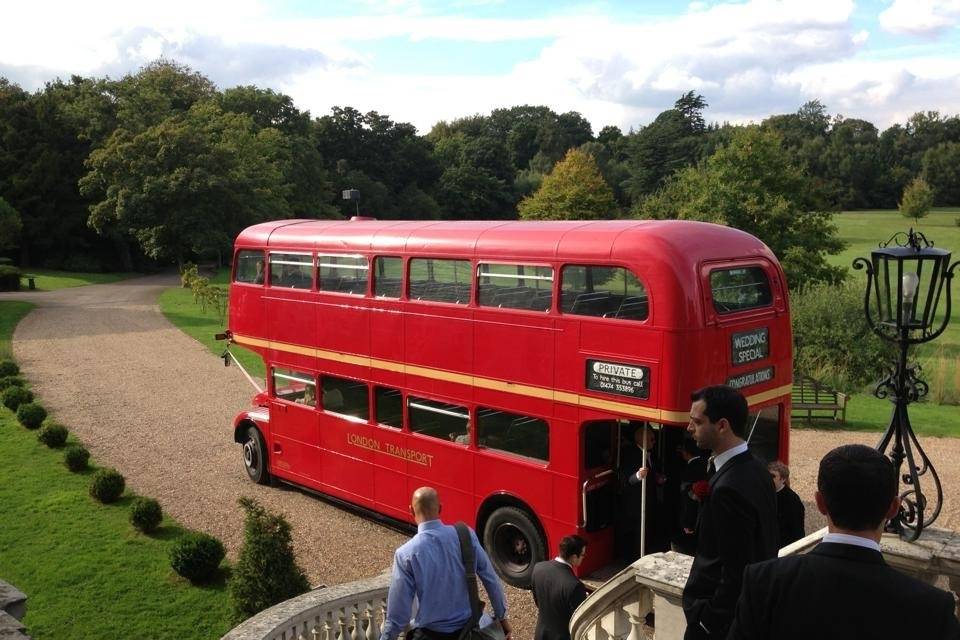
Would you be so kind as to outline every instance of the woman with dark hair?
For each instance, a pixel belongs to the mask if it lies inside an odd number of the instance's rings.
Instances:
[[[805,536],[805,508],[799,496],[789,486],[789,468],[783,463],[775,460],[767,465],[777,493],[777,511],[780,535],[780,548],[784,547]]]

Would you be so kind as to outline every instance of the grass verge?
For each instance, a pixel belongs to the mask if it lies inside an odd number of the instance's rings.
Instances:
[[[36,291],[47,291],[96,284],[105,284],[131,278],[140,275],[135,273],[82,273],[61,271],[55,270],[26,268],[25,273],[35,276]]]
[[[182,331],[202,344],[219,357],[223,352],[226,345],[224,341],[215,341],[214,335],[225,330],[225,320],[221,321],[215,309],[207,308],[205,312],[194,300],[192,292],[188,289],[177,287],[163,291],[158,299],[159,308],[168,320]],[[234,344],[231,348],[231,353],[237,358],[250,375],[263,381],[265,374],[264,363],[258,354]],[[229,269],[221,269],[217,276],[211,279],[211,283],[225,286],[229,281]]]
[[[29,595],[25,623],[30,635],[37,640],[53,638],[92,639],[129,637],[183,639],[217,638],[230,629],[230,605],[224,577],[210,585],[197,588],[175,574],[169,566],[169,550],[183,531],[174,521],[165,518],[159,531],[149,536],[137,532],[129,522],[129,505],[134,497],[129,493],[116,504],[104,506],[90,498],[88,491],[92,470],[77,474],[70,473],[63,464],[63,450],[52,450],[37,441],[36,433],[22,428],[11,413],[0,406],[0,455],[14,464],[0,465],[0,504],[3,510],[0,531],[0,576]],[[0,302],[0,344],[9,344],[12,328],[30,309],[25,303]]]

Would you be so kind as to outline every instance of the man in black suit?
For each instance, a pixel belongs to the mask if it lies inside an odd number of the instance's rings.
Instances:
[[[532,575],[532,593],[538,609],[538,615],[535,632],[535,640],[570,640],[569,624],[573,613],[586,597],[585,585],[574,575],[573,569],[580,564],[585,554],[586,544],[584,539],[576,534],[562,538],[559,547],[559,556],[553,560],[540,562],[535,565]]]
[[[744,567],[749,564],[776,557],[778,549],[778,529],[775,492],[767,469],[751,455],[743,438],[748,414],[747,402],[740,392],[728,386],[716,385],[693,392],[688,430],[700,448],[712,451],[713,474],[709,481],[710,491],[704,500],[698,524],[697,551],[684,591],[682,601],[687,623],[685,640],[705,638],[724,638],[729,627],[740,590]]]
[[[630,423],[634,430],[630,437],[630,443],[623,446],[620,453],[619,472],[620,491],[615,534],[617,553],[621,562],[629,565],[641,556],[641,529],[645,530],[644,553],[648,554],[668,550],[667,536],[662,533],[667,529],[663,516],[662,489],[667,479],[659,468],[654,454],[657,432],[643,423]],[[645,513],[643,501],[644,491],[646,495]]]
[[[879,543],[886,520],[894,516],[899,508],[896,472],[891,462],[878,451],[863,445],[845,445],[832,450],[821,460],[815,497],[818,510],[827,517],[829,532],[811,552],[753,565],[746,569],[743,586],[729,638],[736,640],[775,638],[779,640],[905,638],[929,640],[960,640],[960,631],[952,595],[891,568],[884,562]]]
[[[680,478],[679,489],[680,493],[678,521],[674,535],[676,550],[687,555],[695,556],[696,546],[696,524],[698,519],[701,502],[694,489],[695,485],[706,480],[707,476],[707,460],[691,437],[685,438],[678,448],[678,454],[684,462],[683,470]]]

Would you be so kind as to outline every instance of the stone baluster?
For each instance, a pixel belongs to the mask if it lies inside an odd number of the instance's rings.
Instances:
[[[625,604],[622,608],[628,619],[630,630],[625,640],[643,640],[644,636],[642,629],[646,616],[649,611],[641,611],[641,604],[639,602]]]
[[[367,624],[366,631],[366,640],[377,640],[380,634],[380,630],[377,624],[377,619],[374,602],[367,602],[365,608],[365,616]]]
[[[361,614],[359,610],[360,606],[359,604],[352,607],[351,616],[352,627],[351,631],[350,640],[364,640],[362,626]]]
[[[335,640],[348,640],[348,627],[346,621],[346,608],[344,607],[337,610],[337,616],[338,632]]]

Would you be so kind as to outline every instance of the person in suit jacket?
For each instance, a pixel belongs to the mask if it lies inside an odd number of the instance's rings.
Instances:
[[[696,483],[707,479],[707,457],[700,450],[692,438],[685,438],[678,448],[678,454],[684,462],[684,466],[680,480],[679,487],[680,491],[678,521],[674,535],[676,550],[687,555],[695,556],[696,546],[696,527],[701,503],[700,499],[695,493],[693,488]]]
[[[745,572],[743,586],[729,638],[739,640],[775,638],[784,640],[816,638],[822,640],[863,640],[877,638],[921,638],[925,640],[960,640],[960,631],[952,595],[893,569],[884,562],[879,545],[885,522],[897,513],[900,505],[895,467],[882,453],[863,445],[844,445],[829,452],[820,462],[816,500],[817,509],[827,517],[829,534],[808,554],[790,556],[749,566]]]
[[[779,525],[780,547],[784,547],[805,536],[805,508],[799,496],[789,486],[789,468],[783,463],[779,461],[774,461],[769,463],[767,467],[773,481],[777,496],[777,512]]]
[[[626,564],[630,564],[640,557],[641,522],[645,517],[644,553],[648,554],[667,550],[669,546],[664,532],[667,527],[663,520],[662,495],[666,478],[657,463],[655,452],[657,432],[648,425],[641,423],[630,423],[634,430],[630,437],[630,441],[621,448],[619,467],[620,492],[615,534],[619,559]],[[646,514],[643,513],[643,502],[644,486],[646,494]],[[644,464],[644,450],[646,450],[646,464]]]
[[[538,615],[535,630],[535,640],[570,640],[569,624],[574,611],[585,599],[587,594],[584,584],[574,575],[574,568],[581,564],[586,550],[586,541],[578,535],[565,536],[559,543],[559,556],[552,560],[539,562],[534,567],[532,575],[532,594],[538,610]]]
[[[716,385],[693,392],[689,429],[699,447],[713,452],[712,464],[714,471],[709,481],[710,493],[704,500],[698,524],[697,552],[683,593],[682,602],[687,624],[684,640],[706,638],[724,638],[729,627],[740,590],[744,567],[749,564],[776,557],[779,546],[775,491],[767,469],[751,455],[743,438],[748,415],[748,406],[743,394],[729,386]]]

